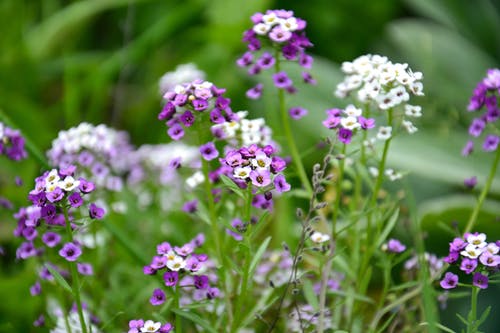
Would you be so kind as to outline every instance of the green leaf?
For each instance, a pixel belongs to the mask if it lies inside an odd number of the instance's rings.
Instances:
[[[235,193],[243,199],[245,200],[245,194],[242,189],[237,186],[234,182],[233,180],[232,180],[228,177],[224,175],[221,175],[220,178],[225,185]]]
[[[313,307],[314,311],[318,311],[319,309],[319,304],[318,299],[314,291],[312,283],[309,279],[305,279],[304,281],[303,279],[303,290],[307,303]]]
[[[477,327],[483,323],[484,322],[485,322],[490,313],[491,309],[491,306],[488,306],[484,312],[483,312],[481,316],[477,321]]]
[[[199,325],[205,329],[205,332],[217,333],[217,332],[210,323],[205,320],[196,314],[192,311],[185,311],[178,309],[173,308],[171,311],[178,315],[187,319],[194,323],[198,324]]]
[[[376,243],[377,244],[376,248],[380,248],[382,244],[387,238],[390,233],[398,220],[399,214],[399,209],[396,209],[389,219],[385,226]]]
[[[73,295],[73,293],[72,289],[66,280],[62,277],[60,273],[50,265],[45,265],[45,266],[54,277],[57,283],[67,291],[71,294]]]
[[[257,251],[253,257],[251,263],[250,262],[249,276],[252,277],[257,266],[262,256],[267,248],[272,237],[268,236],[259,247]]]

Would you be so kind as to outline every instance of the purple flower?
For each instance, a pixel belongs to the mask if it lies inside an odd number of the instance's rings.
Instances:
[[[236,62],[239,67],[247,67],[252,64],[253,60],[253,55],[252,53],[247,51],[247,52],[242,55]]]
[[[176,123],[175,123],[167,130],[167,134],[174,140],[178,141],[179,140],[184,136],[184,130],[180,124]]]
[[[370,129],[375,127],[375,119],[371,118],[365,118],[361,116],[359,116],[358,119],[359,124],[360,124],[362,129]]]
[[[80,247],[73,243],[65,243],[63,247],[59,252],[59,255],[63,257],[68,261],[76,261],[81,254],[82,254],[82,249],[81,251]]]
[[[168,242],[164,242],[158,245],[157,246],[157,254],[161,255],[165,255],[166,254],[170,251],[172,250],[172,246]]]
[[[95,203],[91,203],[89,207],[89,215],[91,219],[100,219],[104,216],[105,212],[104,208],[98,207]]]
[[[297,120],[305,116],[309,112],[305,109],[300,107],[293,107],[289,109],[289,113],[292,118],[296,120]]]
[[[188,110],[186,110],[179,118],[181,122],[182,122],[184,126],[189,127],[192,125],[193,125],[195,119],[193,114]],[[205,102],[206,104],[206,101]]]
[[[61,239],[61,236],[58,234],[54,232],[48,231],[42,236],[42,240],[48,247],[52,248],[58,245]]]
[[[477,118],[473,120],[469,128],[469,134],[474,137],[479,137],[484,129],[485,127],[485,123],[482,119],[478,118]]]
[[[444,279],[440,281],[440,284],[442,288],[447,289],[452,289],[456,287],[458,283],[458,275],[454,274],[450,272],[447,272],[445,275]]]
[[[471,274],[476,268],[478,264],[477,259],[463,258],[461,262],[460,269],[463,271],[467,274]]]
[[[249,176],[251,180],[253,185],[259,187],[264,187],[270,184],[271,182],[270,172],[268,170],[264,169],[257,169],[251,171]]]
[[[479,261],[484,265],[490,267],[498,267],[500,264],[500,256],[492,253],[488,251],[484,251],[479,258]]]
[[[44,326],[45,323],[45,319],[44,315],[40,315],[33,323],[33,326],[38,327]]]
[[[168,271],[164,273],[163,278],[164,281],[166,286],[172,287],[176,285],[178,281],[179,277],[178,272],[176,271]]]
[[[351,130],[347,129],[342,127],[342,128],[339,129],[337,137],[338,137],[339,141],[345,144],[349,144],[351,142],[352,134],[353,134]]]
[[[219,297],[220,293],[219,289],[214,287],[208,289],[206,294],[208,299],[213,299]]]
[[[34,285],[30,287],[30,293],[32,296],[36,296],[40,294],[42,290],[41,285],[39,281],[37,281]]]
[[[79,178],[80,183],[79,186],[79,190],[83,193],[90,193],[95,190],[95,185],[91,182],[86,180],[83,178]]]
[[[301,73],[304,82],[307,84],[315,85],[317,83],[316,81],[309,72],[302,72],[302,75]]]
[[[226,233],[232,237],[237,241],[239,241],[243,240],[243,236],[239,233],[235,231],[228,228],[226,228]]]
[[[152,275],[156,274],[157,270],[148,265],[147,265],[143,267],[143,274],[148,275]]]
[[[195,198],[195,200],[189,201],[184,204],[182,210],[185,212],[189,213],[193,213],[197,211],[198,202]]]
[[[400,253],[406,250],[406,246],[402,244],[399,240],[395,239],[389,239],[389,240],[386,245],[387,249],[388,252],[395,253]]]
[[[487,135],[484,141],[483,146],[483,150],[487,152],[495,151],[497,148],[500,142],[500,137],[495,135]]]
[[[73,192],[68,198],[68,200],[73,208],[75,208],[79,207],[83,204],[83,200],[80,194],[76,192]]]
[[[268,69],[273,67],[275,63],[275,58],[268,52],[264,52],[260,58],[257,61],[258,66],[259,66],[263,69]]]
[[[473,275],[473,285],[482,289],[486,289],[488,287],[488,283],[489,281],[488,276],[481,274],[483,273],[477,272]]]
[[[276,191],[280,193],[289,191],[291,189],[291,185],[287,183],[285,178],[282,174],[278,174],[274,179],[274,184]]]
[[[64,196],[64,192],[58,187],[57,187],[51,192],[46,193],[46,197],[48,201],[52,202],[52,203],[60,201]]]
[[[464,147],[462,151],[462,156],[468,156],[472,153],[474,148],[474,142],[469,140]]]
[[[464,179],[464,186],[469,189],[473,189],[477,184],[477,177],[475,176],[472,177]]]
[[[281,71],[281,72],[276,73],[272,76],[274,84],[277,88],[281,88],[284,89],[289,87],[292,86],[293,82],[292,81],[285,72]]]
[[[249,89],[246,93],[247,98],[252,99],[256,99],[260,98],[263,90],[263,85],[260,83],[257,84],[257,85]]]
[[[77,263],[77,269],[78,271],[81,275],[90,276],[94,274],[92,265],[89,263]]]
[[[287,41],[291,38],[292,34],[290,31],[284,30],[279,26],[275,26],[271,31],[269,34],[269,38],[273,41],[278,43],[282,43]]]
[[[200,276],[195,275],[194,278],[194,285],[196,289],[200,289],[203,290],[208,288],[209,286],[209,281],[208,276],[204,275],[198,275]]]
[[[166,299],[166,295],[165,294],[161,289],[158,288],[154,290],[153,293],[152,297],[150,299],[150,303],[155,306],[158,306],[164,303]]]
[[[209,142],[205,144],[201,146],[200,146],[199,150],[202,156],[206,161],[210,161],[218,157],[219,155],[219,153],[215,146],[213,142]]]
[[[311,56],[303,52],[300,56],[299,59],[299,64],[304,68],[310,69],[312,67],[313,59]]]
[[[176,112],[175,105],[171,102],[167,102],[160,113],[159,112],[158,119],[161,120],[170,120],[175,113]]]

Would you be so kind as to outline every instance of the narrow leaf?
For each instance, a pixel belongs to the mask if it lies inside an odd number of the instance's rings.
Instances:
[[[249,272],[249,276],[253,276],[254,271],[256,268],[261,258],[268,246],[272,236],[268,236],[263,242],[260,246],[253,258],[251,262]]]
[[[55,279],[57,283],[70,293],[73,294],[73,293],[72,289],[68,283],[61,275],[58,271],[49,265],[45,265],[45,266],[49,271]]]
[[[171,311],[178,315],[187,319],[199,325],[205,329],[205,332],[217,333],[217,332],[213,326],[205,320],[193,312],[192,311],[186,312],[188,311],[183,311],[179,309],[171,309]]]

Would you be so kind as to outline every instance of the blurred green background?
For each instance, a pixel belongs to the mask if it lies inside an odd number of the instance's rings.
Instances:
[[[319,122],[325,118],[324,109],[345,106],[348,102],[335,99],[332,92],[342,78],[338,65],[367,53],[381,53],[398,62],[408,62],[412,70],[424,72],[424,116],[417,125],[420,131],[413,137],[397,138],[390,156],[390,166],[412,173],[408,179],[414,190],[423,224],[428,233],[427,243],[429,250],[445,256],[450,235],[442,226],[454,222],[465,223],[475,196],[463,190],[462,180],[477,174],[480,188],[489,169],[490,156],[480,152],[466,159],[459,154],[467,138],[467,128],[471,117],[464,111],[473,88],[489,68],[500,66],[500,2],[492,0],[379,0],[375,1],[355,0],[268,1],[194,0],[177,1],[159,0],[1,0],[0,7],[0,108],[5,116],[42,151],[46,151],[59,131],[86,121],[96,124],[101,123],[129,131],[133,144],[168,142],[164,125],[155,118],[162,104],[157,81],[165,72],[174,70],[178,64],[192,62],[207,73],[207,79],[222,87],[226,87],[234,109],[250,110],[250,117],[266,116],[279,137],[279,126],[273,126],[273,110],[266,101],[248,101],[243,94],[253,83],[243,70],[236,67],[235,60],[246,50],[241,40],[243,31],[251,26],[249,18],[254,12],[275,8],[290,9],[308,22],[308,36],[314,44],[312,52],[316,60],[312,70],[319,85],[301,89],[295,99],[310,111],[308,117],[293,125],[301,134],[300,148],[306,150],[327,134]],[[0,290],[0,331],[10,331],[6,319],[28,333],[35,316],[35,302],[28,293],[31,265],[14,260],[17,241],[12,236],[13,224],[12,211],[3,210],[0,215],[0,244],[7,252],[1,257]],[[23,205],[33,178],[41,169],[34,159],[15,164],[2,158],[0,173],[1,194],[11,199],[17,207]],[[500,215],[498,201],[500,194],[500,176],[497,176],[479,226],[491,238],[500,239]],[[444,317],[447,325],[456,327],[454,312],[461,304],[452,302]],[[27,183],[21,189],[14,186],[14,175],[20,175]],[[317,155],[307,159],[311,166]],[[498,314],[499,306],[493,306],[493,312]]]

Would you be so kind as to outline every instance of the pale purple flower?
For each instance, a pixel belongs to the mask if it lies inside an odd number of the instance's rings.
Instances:
[[[75,208],[79,207],[83,204],[83,200],[80,194],[76,192],[73,192],[68,198],[68,200],[73,208]]]
[[[202,156],[206,161],[210,161],[218,157],[219,155],[219,153],[215,146],[213,142],[209,142],[201,146],[199,150]]]
[[[68,261],[76,261],[78,258],[82,253],[82,251],[80,247],[75,244],[70,242],[71,243],[68,243],[64,244],[63,248],[59,251],[59,255],[63,257]]]
[[[64,196],[64,193],[61,188],[57,187],[51,192],[46,193],[46,197],[48,201],[52,202],[52,203],[60,201]]]
[[[102,219],[105,213],[105,211],[103,208],[99,207],[94,203],[91,203],[89,207],[89,215],[91,219]]]
[[[179,275],[177,271],[168,271],[164,273],[163,278],[165,285],[171,287],[175,286],[177,284],[179,277]]]
[[[484,141],[483,146],[483,150],[487,152],[495,151],[497,148],[500,142],[500,137],[495,135],[487,135]]]
[[[83,193],[91,193],[93,190],[94,192],[95,187],[94,183],[91,182],[86,180],[83,178],[79,178],[80,183],[79,186],[79,190]]]
[[[387,251],[393,253],[400,253],[406,250],[406,246],[396,239],[389,239],[386,245]]]
[[[210,287],[212,288],[208,288],[206,295],[209,300],[219,297],[220,293],[220,291],[219,289],[215,287]]]
[[[32,296],[36,296],[40,294],[42,290],[41,285],[39,281],[35,281],[37,282],[32,286],[30,288],[30,293]]]
[[[473,275],[473,285],[480,288],[481,289],[485,289],[488,287],[488,283],[489,281],[488,276],[481,274],[483,273],[477,272]]]
[[[239,67],[247,67],[252,64],[253,60],[253,55],[252,53],[247,51],[236,61],[238,62],[236,62]]]
[[[466,188],[473,189],[477,184],[477,178],[476,176],[472,176],[472,177],[464,179],[464,185]]]
[[[289,87],[292,86],[293,82],[292,81],[285,72],[281,71],[281,72],[276,73],[272,76],[274,84],[277,88],[281,88],[284,89]]]
[[[183,211],[189,213],[193,213],[197,211],[198,203],[199,202],[195,199],[191,201],[185,202],[182,208]]]
[[[268,170],[264,169],[255,169],[257,170],[252,170],[250,173],[250,178],[252,182],[253,185],[259,187],[264,187],[270,184],[271,182],[270,172]]]
[[[90,263],[77,263],[77,269],[78,271],[81,275],[90,276],[94,274],[93,267]]]
[[[312,76],[309,72],[302,72],[302,75],[301,73],[304,82],[307,84],[315,85],[317,82]]]
[[[338,137],[339,141],[345,144],[349,144],[351,142],[352,134],[353,134],[351,130],[347,129],[342,127],[342,128],[339,129],[337,137]]]
[[[358,119],[359,124],[360,124],[362,129],[370,129],[375,127],[375,119],[371,118],[364,118],[363,116],[359,116]]]
[[[291,38],[292,34],[290,31],[283,30],[279,25],[273,28],[269,34],[269,38],[273,41],[278,43],[282,43],[287,41]]]
[[[170,127],[167,131],[167,133],[172,139],[177,141],[181,139],[184,135],[184,130],[180,124],[176,123],[171,126]]]
[[[258,66],[263,69],[268,69],[273,67],[275,63],[275,58],[268,52],[264,52],[260,58],[257,61]]]
[[[263,84],[259,83],[257,85],[251,88],[246,92],[246,96],[251,99],[257,99],[261,97],[263,89]]]
[[[498,267],[500,264],[500,256],[489,252],[490,251],[484,251],[479,258],[479,260],[484,266],[493,267]]]
[[[482,119],[478,118],[475,118],[472,122],[469,128],[469,134],[474,137],[479,137],[484,129],[485,127],[485,123]]]
[[[282,174],[278,174],[274,179],[273,181],[276,191],[280,193],[289,191],[291,189],[291,185],[288,183],[287,183],[285,178]]]
[[[309,112],[305,109],[300,107],[293,107],[289,109],[289,114],[293,119],[297,120],[305,116]]]
[[[42,240],[45,244],[47,246],[51,248],[52,248],[58,245],[61,239],[61,236],[57,233],[49,231],[42,236]]]
[[[442,288],[447,289],[451,289],[455,288],[458,284],[458,275],[454,274],[450,272],[447,272],[445,275],[444,279],[440,281],[440,284]]]
[[[478,264],[477,259],[463,258],[460,265],[460,269],[466,273],[466,274],[470,274],[476,269]]]
[[[474,150],[474,142],[473,142],[469,140],[467,142],[462,150],[462,156],[469,156]]]

